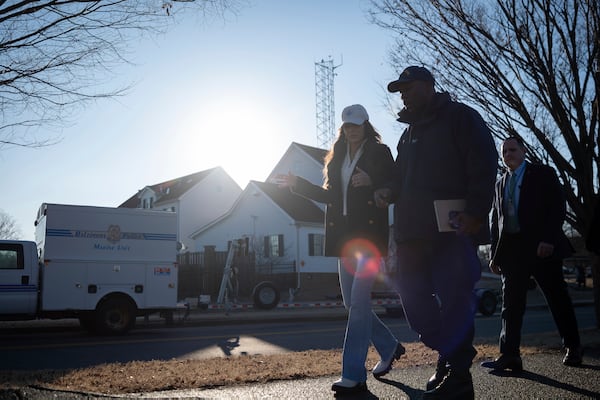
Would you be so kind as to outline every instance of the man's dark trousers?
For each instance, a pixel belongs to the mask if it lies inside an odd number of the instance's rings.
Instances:
[[[477,257],[476,248],[468,237],[451,232],[437,235],[429,240],[413,240],[397,244],[398,269],[397,284],[407,319],[411,328],[420,334],[422,342],[429,347],[439,352],[440,360],[447,361],[454,370],[468,370],[476,353],[472,344],[474,333],[475,295],[473,289],[481,274],[481,263]]]
[[[502,244],[505,248],[501,263],[503,287],[502,328],[500,335],[500,353],[508,355],[519,355],[523,317],[526,309],[527,295],[530,277],[534,278],[545,297],[562,340],[565,347],[574,347],[580,345],[580,341],[577,322],[570,297],[568,293],[562,270],[562,259],[554,256],[544,259],[532,255],[524,246],[525,241],[519,233],[513,234],[503,233]]]

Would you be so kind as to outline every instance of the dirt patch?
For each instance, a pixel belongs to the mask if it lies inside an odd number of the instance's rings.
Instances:
[[[118,394],[226,386],[244,383],[266,382],[276,380],[298,379],[341,374],[341,350],[315,350],[265,356],[259,355],[199,360],[185,360],[117,363],[100,365],[94,367],[70,370],[20,371],[0,371],[0,388],[15,388],[27,386],[38,386],[57,390],[90,392],[108,394]],[[523,337],[522,355],[549,352],[560,352],[561,348],[559,336],[555,333],[528,335]],[[395,369],[436,363],[436,353],[419,343],[406,343],[407,354],[394,364]],[[495,340],[475,341],[478,353],[476,362],[497,356],[497,344]],[[600,329],[589,329],[581,332],[582,341],[586,347],[598,349],[600,345]],[[379,359],[373,348],[368,352],[367,367],[372,368]]]

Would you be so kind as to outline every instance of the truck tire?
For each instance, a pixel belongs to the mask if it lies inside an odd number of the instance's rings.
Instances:
[[[489,290],[484,290],[478,294],[478,308],[481,314],[485,316],[490,316],[494,314],[496,310],[497,304],[497,297],[495,293]]]
[[[96,326],[97,333],[105,335],[120,335],[126,333],[134,327],[136,316],[136,308],[132,301],[123,297],[113,297],[102,302],[97,308],[95,316]]]
[[[272,282],[264,281],[255,286],[253,293],[253,297],[254,307],[261,309],[268,310],[276,307],[280,300],[280,295],[279,291]]]

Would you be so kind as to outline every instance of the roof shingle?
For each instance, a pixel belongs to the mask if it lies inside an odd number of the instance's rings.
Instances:
[[[317,223],[324,223],[324,212],[311,201],[301,196],[294,194],[287,188],[280,188],[277,184],[271,183],[266,183],[255,181],[251,182],[267,195],[285,212],[296,221],[300,222]]]
[[[167,202],[177,199],[199,182],[218,167],[217,167],[159,183],[145,187],[151,189],[158,195],[155,204]],[[141,189],[134,195],[120,205],[121,208],[138,208],[140,205],[139,193],[144,189]]]

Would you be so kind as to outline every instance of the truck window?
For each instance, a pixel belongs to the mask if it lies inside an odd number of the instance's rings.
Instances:
[[[21,245],[17,244],[0,244],[0,270],[7,269],[24,269],[24,264],[23,249]]]

